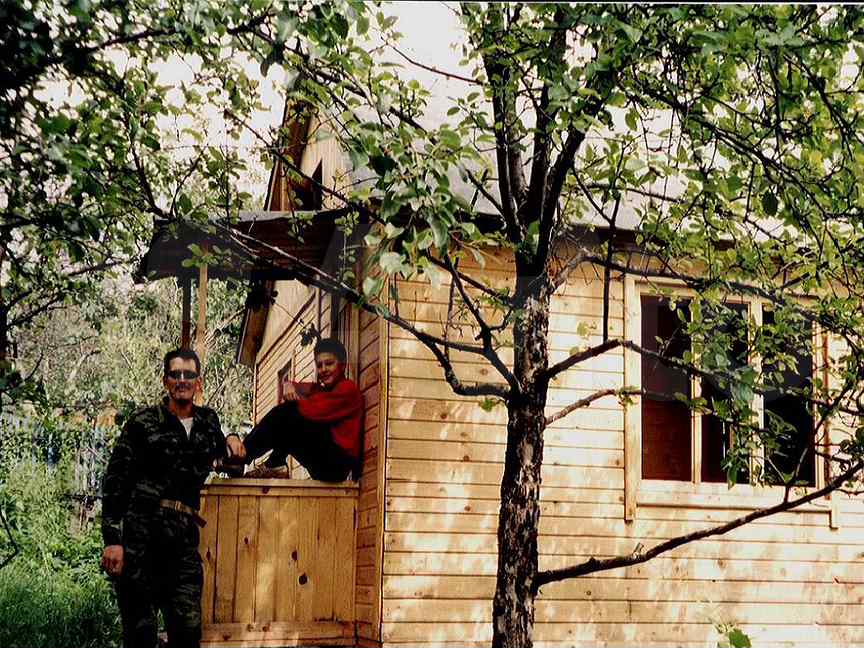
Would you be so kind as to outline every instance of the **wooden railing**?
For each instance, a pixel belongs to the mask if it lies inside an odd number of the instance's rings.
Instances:
[[[208,523],[201,531],[200,551],[205,569],[202,599],[203,629],[202,645],[211,647],[282,646],[303,644],[353,645],[355,632],[354,613],[357,485],[352,482],[333,484],[308,480],[261,479],[218,479],[204,487],[201,514]]]

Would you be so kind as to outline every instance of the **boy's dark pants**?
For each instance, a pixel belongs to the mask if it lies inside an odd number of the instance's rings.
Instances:
[[[243,440],[247,455],[247,463],[261,456],[270,449],[274,450],[264,464],[270,467],[284,466],[287,455],[291,455],[306,468],[313,479],[333,482],[344,481],[354,466],[354,460],[332,439],[329,425],[309,421],[301,416],[295,401],[286,401],[269,411]]]

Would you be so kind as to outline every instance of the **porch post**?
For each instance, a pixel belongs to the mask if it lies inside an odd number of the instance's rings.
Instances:
[[[188,274],[184,274],[177,278],[181,284],[182,292],[181,338],[180,346],[184,349],[191,349],[191,276]]]
[[[201,364],[202,372],[206,364],[206,319],[208,284],[208,265],[202,264],[199,269],[198,288],[197,294],[198,314],[196,329],[196,340],[195,347]],[[195,402],[198,405],[202,405],[204,399],[202,382],[202,389],[196,393]]]

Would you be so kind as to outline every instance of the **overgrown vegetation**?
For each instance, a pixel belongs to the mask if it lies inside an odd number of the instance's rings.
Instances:
[[[19,405],[12,414],[4,414],[0,434],[0,508],[13,534],[0,533],[0,563],[18,549],[15,557],[0,573],[0,645],[4,648],[106,647],[120,644],[119,618],[110,582],[99,570],[102,542],[97,521],[100,479],[118,426],[132,410],[156,401],[161,395],[161,360],[166,349],[179,345],[179,289],[169,281],[137,288],[121,281],[104,284],[101,296],[76,309],[57,312],[40,319],[20,340],[20,365],[26,372],[39,371],[38,398]],[[233,359],[244,293],[231,285],[213,282],[210,289],[204,399],[219,411],[225,429],[241,428],[250,413],[250,379],[248,369],[235,364]]]
[[[71,462],[63,460],[53,467],[37,459],[29,458],[16,464],[0,479],[0,506],[10,523],[19,552],[15,559],[0,572],[0,644],[6,648],[89,648],[102,648],[120,644],[119,619],[109,581],[98,571],[101,542],[98,526],[88,523],[79,529],[75,523]],[[5,533],[0,542],[0,555],[6,557],[13,548]]]

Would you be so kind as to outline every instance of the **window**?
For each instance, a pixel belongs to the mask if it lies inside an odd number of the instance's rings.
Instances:
[[[277,374],[277,404],[282,403],[284,394],[284,386],[286,381],[291,381],[294,379],[293,368],[293,360],[289,360]]]
[[[722,483],[727,481],[726,461],[736,444],[736,430],[725,418],[712,413],[695,414],[675,394],[688,398],[702,396],[711,412],[727,412],[731,402],[730,385],[713,377],[698,379],[647,354],[641,357],[641,385],[645,393],[641,400],[641,477],[645,479]],[[754,462],[763,463],[767,483],[783,483],[783,475],[793,472],[800,461],[799,481],[815,485],[816,470],[812,410],[801,394],[786,391],[807,390],[813,382],[813,353],[803,352],[794,356],[796,366],[781,371],[783,388],[765,393],[761,407],[755,400],[753,406],[766,426],[773,416],[785,422],[785,432],[776,442],[760,450],[760,456],[751,458],[749,467],[735,475],[738,483],[748,483]],[[673,358],[681,358],[700,349],[690,338],[686,326],[691,314],[691,302],[685,299],[679,300],[674,311],[668,299],[652,295],[641,295],[641,339],[643,348]],[[746,304],[727,304],[727,309],[712,316],[703,305],[703,317],[715,319],[711,338],[701,345],[701,352],[711,351],[710,366],[721,366],[732,372],[748,365],[748,322],[750,313]],[[757,305],[765,324],[773,324],[773,314]],[[771,358],[763,358],[763,370],[770,372],[777,362]]]
[[[676,399],[674,394],[679,393],[689,398],[691,394],[689,377],[684,371],[671,367],[648,355],[642,355],[642,388],[648,392],[642,399],[642,476],[647,479],[692,480],[691,465],[691,414],[687,405]],[[684,327],[684,323],[662,298],[647,295],[642,297],[642,343],[644,348],[674,358],[681,358],[690,347],[690,340]],[[686,318],[689,311],[686,301],[681,309]]]
[[[705,413],[700,416],[701,430],[701,482],[727,482],[727,474],[724,463],[732,449],[735,435],[732,424],[725,418],[712,413]],[[727,304],[728,311],[714,315],[715,324],[712,329],[715,345],[720,347],[722,356],[719,360],[715,359],[714,364],[721,364],[731,372],[748,365],[748,347],[747,332],[748,310],[746,304]],[[700,380],[701,395],[712,412],[724,411],[731,402],[732,396],[729,385],[713,377],[705,377]],[[737,483],[745,483],[749,481],[749,467],[743,472],[739,472],[736,476]]]
[[[815,486],[815,449],[814,418],[812,408],[806,400],[797,394],[797,390],[809,391],[812,387],[813,375],[813,356],[811,351],[801,352],[800,347],[793,354],[793,364],[781,370],[783,390],[775,389],[767,391],[764,396],[764,425],[769,427],[771,418],[775,417],[785,424],[775,447],[765,449],[765,482],[779,484],[786,482],[784,475],[791,475],[798,469],[798,481]],[[773,371],[778,371],[776,359],[768,357],[763,362],[763,371],[767,374]],[[774,325],[775,317],[773,311],[765,310],[763,314],[763,324]],[[812,325],[803,332],[805,337],[812,336]]]

